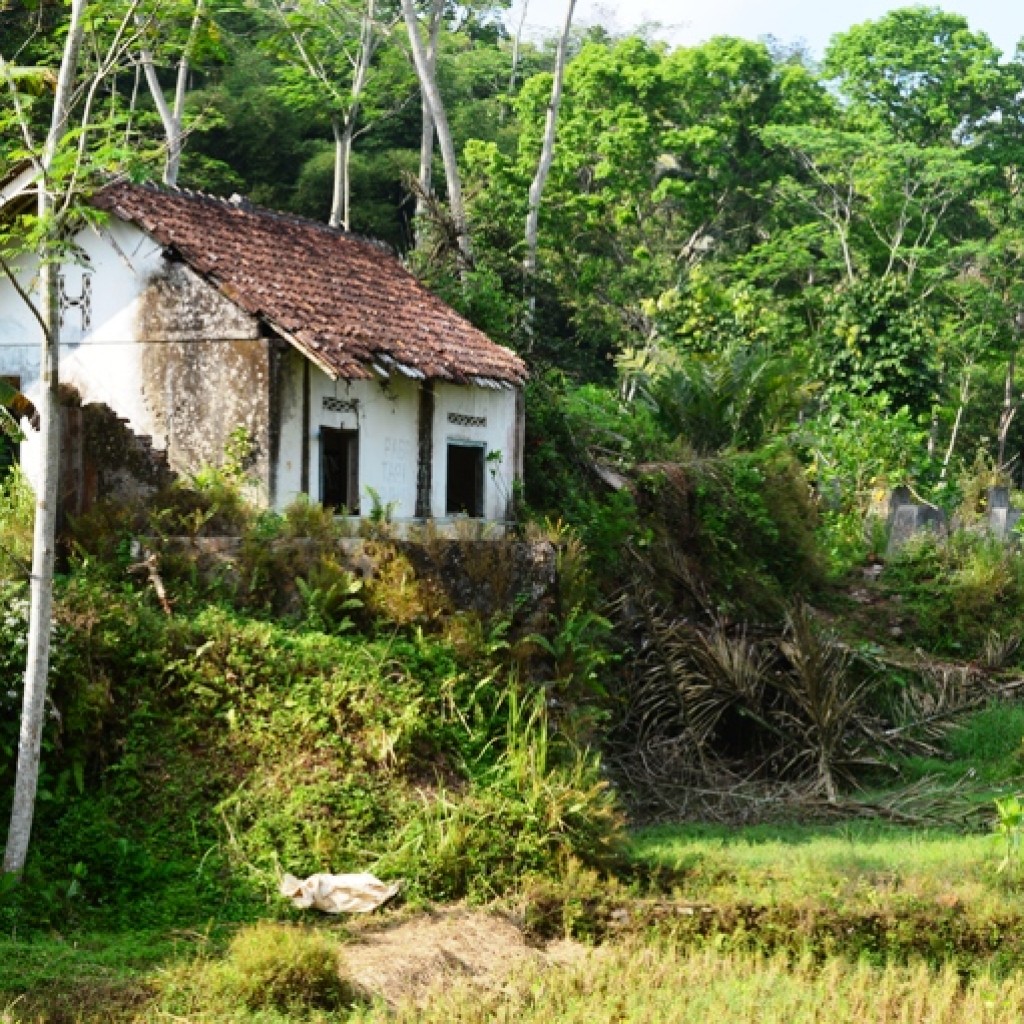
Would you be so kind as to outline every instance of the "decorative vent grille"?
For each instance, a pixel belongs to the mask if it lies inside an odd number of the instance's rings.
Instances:
[[[449,412],[447,418],[449,423],[457,426],[470,427],[487,427],[487,420],[486,416],[478,416],[453,412]]]
[[[91,327],[91,307],[92,299],[91,274],[83,273],[81,280],[81,291],[78,297],[71,297],[67,291],[65,278],[63,274],[58,276],[60,323],[61,328],[65,327],[68,311],[73,308],[79,308],[82,332],[88,332]]]
[[[331,396],[325,396],[322,400],[322,406],[324,410],[334,412],[358,412],[358,399],[342,399]]]

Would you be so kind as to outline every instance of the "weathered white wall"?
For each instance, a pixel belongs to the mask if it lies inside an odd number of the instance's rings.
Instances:
[[[516,413],[515,391],[508,389],[493,389],[438,383],[435,387],[435,410],[433,431],[432,508],[436,518],[445,515],[446,490],[447,446],[449,442],[481,444],[490,458],[485,464],[484,483],[484,518],[501,521],[509,517],[513,489]],[[486,420],[486,427],[451,422],[448,415],[482,417]]]
[[[84,261],[62,267],[68,298],[80,302],[87,276],[92,289],[88,322],[80,305],[66,305],[61,335],[60,374],[62,382],[74,386],[85,403],[104,403],[127,421],[133,433],[152,438],[155,449],[167,451],[172,469],[183,473],[220,460],[225,436],[238,425],[246,427],[261,446],[265,473],[267,456],[267,345],[254,318],[244,314],[184,265],[164,259],[161,247],[136,228],[114,220],[99,230],[87,229],[78,238]],[[25,394],[32,400],[39,395],[38,324],[9,281],[0,281],[0,374],[20,377]],[[39,457],[38,438],[28,429],[21,460],[31,479],[36,477]],[[34,284],[29,268],[19,278],[28,289]],[[229,387],[234,376],[242,386]],[[207,347],[196,343],[209,338]]]
[[[386,381],[333,381],[318,368],[310,368],[309,495],[316,502],[320,497],[320,458],[319,433],[321,426],[359,431],[359,461],[361,512],[365,515],[372,509],[367,487],[372,487],[384,505],[393,504],[394,519],[412,519],[416,510],[418,458],[420,382],[394,374]],[[487,452],[501,452],[501,458],[488,462],[485,474],[485,518],[504,521],[512,488],[515,433],[515,393],[511,390],[496,391],[475,387],[436,384],[435,391],[431,500],[431,513],[436,519],[445,517],[447,440],[482,443]],[[282,508],[301,494],[303,360],[289,357],[282,378],[280,459],[278,465],[275,505]],[[448,423],[448,412],[487,417],[487,427],[458,426]],[[325,407],[325,401],[354,402],[357,408],[338,412]]]
[[[320,501],[320,427],[359,430],[359,466],[361,511],[365,516],[372,508],[367,486],[374,488],[383,504],[394,503],[395,517],[411,517],[415,512],[417,455],[417,391],[414,383],[403,378],[383,386],[375,381],[333,381],[319,368],[310,366],[309,498]],[[282,508],[302,493],[303,358],[297,354],[286,359],[281,379],[280,457],[278,463],[275,504]],[[354,408],[343,411],[326,407],[325,398],[332,404],[336,402],[354,403]]]
[[[260,448],[254,471],[263,479],[260,496],[282,509],[302,491],[303,411],[303,356],[285,349],[277,365],[255,319],[241,312],[183,264],[166,261],[159,246],[136,228],[113,220],[99,232],[89,229],[79,238],[87,265],[65,267],[66,291],[73,300],[82,294],[84,274],[91,275],[91,327],[83,331],[80,308],[66,309],[61,351],[61,379],[77,388],[84,403],[105,403],[127,422],[136,435],[152,437],[155,449],[167,451],[172,470],[186,472],[220,460],[226,435],[236,426],[246,426]],[[421,383],[395,373],[387,381],[334,381],[318,367],[310,366],[309,497],[320,499],[320,427],[358,429],[361,510],[365,516],[373,507],[367,488],[373,488],[397,520],[412,518],[416,511]],[[431,515],[444,519],[448,441],[477,443],[496,456],[485,464],[485,519],[507,518],[515,473],[516,392],[437,383],[434,402]],[[39,393],[38,326],[8,280],[0,281],[0,375],[17,375],[28,398]],[[40,447],[29,429],[21,459],[31,478],[36,476]],[[448,413],[486,418],[486,426],[450,423]],[[349,410],[329,407],[338,401],[355,403]],[[31,287],[28,271],[21,280]]]

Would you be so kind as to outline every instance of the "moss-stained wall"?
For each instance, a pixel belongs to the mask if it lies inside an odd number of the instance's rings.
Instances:
[[[259,336],[257,324],[180,263],[166,262],[161,270],[149,277],[137,307],[137,335],[142,342],[141,381],[144,400],[151,416],[154,435],[166,439],[168,462],[177,473],[192,473],[204,465],[220,465],[232,432],[244,427],[254,445],[251,475],[260,481],[258,500],[269,501],[274,428],[270,397],[276,361],[272,340]]]

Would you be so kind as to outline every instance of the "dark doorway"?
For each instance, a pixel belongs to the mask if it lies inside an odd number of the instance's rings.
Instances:
[[[321,504],[354,515],[359,513],[358,431],[322,427],[320,431],[321,465]]]
[[[482,517],[484,513],[484,449],[483,445],[469,444],[449,443],[447,447],[446,510],[447,515],[463,514],[473,517]]]

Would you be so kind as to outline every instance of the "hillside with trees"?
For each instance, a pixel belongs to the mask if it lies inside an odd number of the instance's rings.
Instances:
[[[31,160],[48,183],[46,203],[0,221],[0,271],[30,248],[50,267],[70,258],[71,229],[97,214],[84,201],[113,176],[246,199],[385,242],[427,286],[528,362],[525,476],[516,535],[483,546],[464,535],[448,550],[427,527],[416,555],[395,534],[379,501],[360,528],[360,569],[346,559],[352,526],[303,501],[278,514],[248,505],[244,445],[150,501],[101,505],[70,523],[47,567],[35,496],[13,461],[22,397],[0,377],[0,822],[17,816],[28,721],[40,725],[31,844],[0,874],[0,1022],[429,1020],[764,1019],[1015,1021],[1021,1014],[1024,685],[1024,560],[1017,532],[991,526],[1024,506],[1024,420],[1019,352],[1024,321],[1024,65],[956,13],[904,6],[835,35],[820,61],[799,47],[727,37],[673,49],[651,31],[621,36],[571,23],[547,41],[523,38],[502,4],[407,0],[16,0],[0,6],[0,178]],[[473,967],[430,966],[448,991],[376,987],[355,966],[388,928],[311,919],[279,897],[281,876],[368,870],[404,886],[387,924],[441,920],[451,904],[498,908],[517,937],[517,974],[472,987]],[[553,582],[540,600],[512,591],[518,544],[550,552]],[[38,320],[59,349],[55,275],[41,274]],[[452,559],[488,603],[458,601],[437,582]],[[896,536],[896,503],[938,527]],[[223,537],[231,558],[209,555]]]

